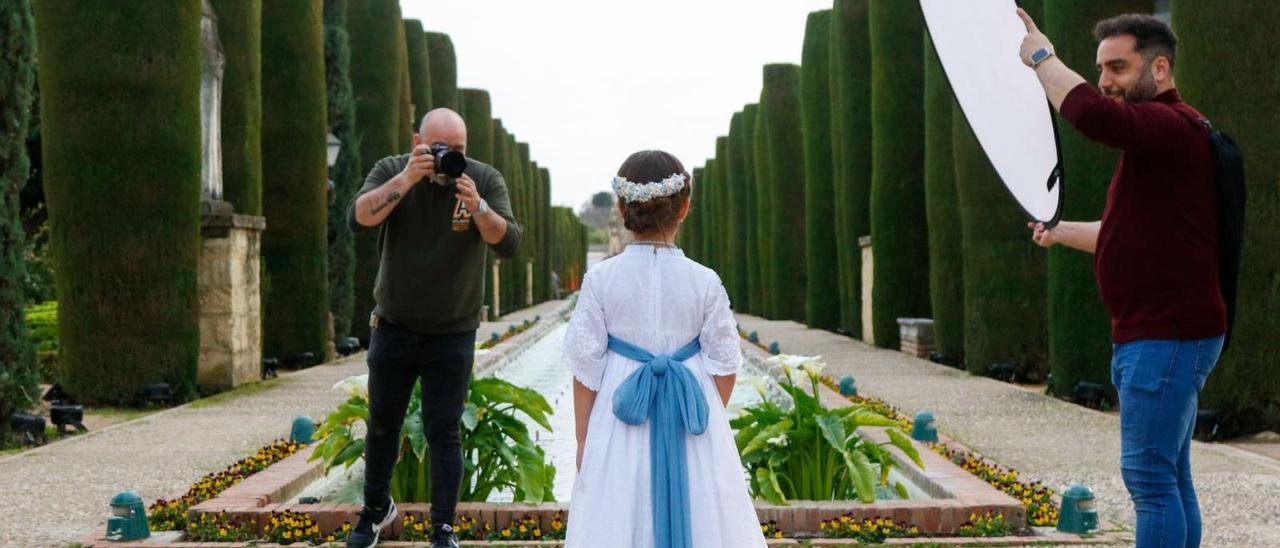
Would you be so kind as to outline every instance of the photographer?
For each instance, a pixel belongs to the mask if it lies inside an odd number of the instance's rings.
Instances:
[[[389,494],[389,480],[400,450],[400,430],[415,383],[422,381],[422,419],[430,452],[432,547],[458,547],[452,526],[463,468],[459,427],[471,376],[480,309],[483,298],[486,243],[502,258],[514,255],[520,236],[502,175],[495,168],[464,156],[468,131],[462,118],[450,109],[436,109],[424,116],[411,153],[384,158],[376,164],[347,208],[348,223],[355,233],[379,228],[380,265],[375,288],[376,307],[370,319],[369,382],[369,428],[365,448],[366,473],[363,512],[348,541],[348,546],[362,548],[376,545],[380,530],[392,523],[397,513]]]

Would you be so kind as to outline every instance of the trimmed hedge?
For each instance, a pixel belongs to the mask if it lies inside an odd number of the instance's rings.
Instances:
[[[466,146],[467,156],[492,165],[494,161],[494,139],[490,98],[488,91],[477,89],[465,89],[460,90],[464,103],[464,120],[468,129]]]
[[[743,114],[740,110],[732,116],[726,152],[728,207],[732,214],[728,218],[727,242],[725,246],[728,250],[730,278],[733,282],[733,291],[730,295],[734,310],[745,311],[750,310],[748,284],[747,254],[754,253],[754,249],[748,247],[747,233],[751,233],[747,183],[743,141]]]
[[[811,327],[832,330],[840,326],[840,280],[835,229],[832,222],[836,205],[834,196],[831,128],[830,73],[830,34],[831,10],[821,10],[808,14],[802,56],[800,87],[803,125],[804,171],[804,192],[806,273],[805,323]]]
[[[953,110],[953,148],[956,180],[963,228],[964,330],[965,366],[973,374],[985,374],[993,363],[1009,363],[1014,364],[1022,380],[1036,382],[1044,380],[1047,372],[1047,331],[1045,269],[1044,252],[1030,240],[1025,224],[1026,218],[990,164],[959,108]]]
[[[730,264],[731,258],[729,236],[731,223],[734,218],[730,196],[729,187],[731,183],[729,170],[728,147],[728,136],[719,136],[716,140],[716,155],[715,186],[712,190],[715,194],[715,211],[716,231],[712,245],[717,254],[717,264],[716,269],[724,278],[724,273],[729,273],[729,278],[733,277]],[[726,290],[731,292],[736,282],[727,282]]]
[[[1263,32],[1257,23],[1280,21],[1280,3],[1234,0],[1214,2],[1174,2],[1172,20],[1181,41],[1176,70],[1180,87],[1187,101],[1201,110],[1218,128],[1232,135],[1244,152],[1248,196],[1245,239],[1233,336],[1230,348],[1211,376],[1200,400],[1202,407],[1225,411],[1224,436],[1266,429],[1280,430],[1280,346],[1275,341],[1276,317],[1280,310],[1280,244],[1274,236],[1280,228],[1280,149],[1280,121],[1274,106],[1280,98],[1280,81],[1275,61],[1280,49],[1270,32]]]
[[[4,446],[9,427],[7,418],[14,412],[26,409],[38,395],[37,384],[40,379],[35,367],[33,348],[23,314],[15,313],[25,308],[24,282],[26,278],[23,252],[25,235],[20,214],[19,193],[30,175],[30,165],[26,150],[30,108],[35,98],[33,94],[36,79],[34,23],[29,2],[25,0],[0,3],[0,32],[6,39],[0,49],[0,158],[6,159],[0,166],[0,309],[7,311],[0,319],[0,417],[5,419],[0,426],[0,447]]]
[[[767,319],[778,319],[775,297],[774,282],[776,273],[773,258],[777,247],[773,235],[773,210],[772,179],[769,172],[770,152],[768,148],[767,115],[767,96],[769,92],[766,85],[761,91],[760,100],[757,104],[757,114],[754,134],[749,145],[752,149],[756,203],[756,215],[755,220],[760,268],[760,289],[757,309],[756,313]]]
[[[871,141],[871,57],[868,30],[868,0],[835,0],[831,27],[831,82],[833,163],[833,192],[837,205],[834,216],[840,273],[842,326],[855,337],[860,337],[862,330],[862,271],[859,238],[870,234]]]
[[[197,276],[200,251],[201,154],[199,93],[201,80],[200,1],[177,0],[159,3],[90,3],[70,1],[35,2],[43,140],[43,182],[49,210],[60,309],[59,336],[63,385],[81,404],[134,404],[139,390],[146,383],[168,382],[180,400],[194,395],[199,344]]]
[[[758,231],[756,180],[754,148],[755,123],[758,112],[758,105],[753,103],[745,106],[742,112],[742,127],[738,140],[734,145],[739,149],[742,160],[742,176],[740,191],[743,196],[740,213],[741,236],[745,242],[744,263],[746,282],[746,301],[740,310],[759,315],[762,304],[761,287],[761,249]]]
[[[361,182],[377,162],[387,157],[409,151],[401,149],[397,131],[399,116],[397,103],[399,95],[399,76],[397,28],[401,27],[399,3],[395,0],[361,0],[347,4],[347,24],[351,53],[350,77],[356,104],[356,132],[359,136],[361,166],[360,173]],[[355,304],[352,334],[367,344],[370,332],[366,319],[375,307],[373,292],[379,264],[376,230],[356,236]]]
[[[417,123],[413,116],[414,112],[409,64],[410,64],[406,35],[406,31],[403,22],[395,28],[398,35],[399,63],[400,61],[399,76],[400,93],[398,105],[398,123],[397,132],[400,144],[400,149],[407,151],[413,148],[412,137],[416,129]]]
[[[551,193],[551,176],[548,168],[539,167],[539,192],[538,209],[536,217],[539,228],[538,232],[539,248],[537,276],[541,281],[541,290],[539,303],[552,299],[550,256],[553,243],[551,230],[550,215]]]
[[[529,214],[530,190],[534,177],[529,144],[523,142],[517,143],[518,158],[517,169],[521,169],[522,173],[517,191],[513,198],[513,212],[519,221]],[[528,297],[529,284],[527,266],[530,259],[530,248],[527,241],[520,245],[517,250],[516,273],[516,283],[517,297],[515,302],[517,309],[529,306]]]
[[[408,61],[410,91],[413,108],[411,131],[417,131],[422,120],[431,105],[430,66],[426,39],[421,21],[410,19],[404,21],[404,29]]]
[[[261,0],[212,0],[211,5],[217,17],[217,32],[223,51],[225,61],[221,95],[221,117],[220,122],[223,183],[223,199],[233,205],[237,214],[262,215],[261,123],[262,113],[261,90]]]
[[[962,226],[952,151],[952,111],[955,106],[954,97],[931,40],[926,34],[924,41],[925,61],[924,91],[925,95],[925,195],[929,242],[931,308],[937,350],[956,359],[962,359],[964,351],[964,286]]]
[[[691,199],[690,212],[683,226],[681,235],[683,239],[681,246],[690,259],[705,264],[705,260],[702,256],[702,227],[705,221],[704,216],[704,199],[705,175],[702,167],[697,167],[692,169],[693,186],[691,192]]]
[[[1048,283],[1047,290],[1049,365],[1052,376],[1050,387],[1055,396],[1073,398],[1075,385],[1080,381],[1100,383],[1111,391],[1110,359],[1111,355],[1110,318],[1100,298],[1094,273],[1093,255],[1061,246],[1048,249],[1047,262]],[[1059,118],[1058,127],[1067,183],[1063,206],[1063,220],[1090,221],[1100,219],[1112,173],[1118,159],[1118,152],[1088,140]],[[1107,2],[1083,0],[1052,0],[1044,3],[1045,16],[1041,27],[1054,42],[1055,52],[1067,65],[1083,71],[1095,64],[1098,41],[1093,37],[1092,30],[1097,21],[1119,14],[1151,12],[1152,3],[1148,0],[1114,0]]]
[[[720,183],[718,179],[718,167],[715,158],[708,160],[704,167],[704,179],[707,183],[704,191],[705,211],[704,209],[705,223],[703,228],[702,251],[705,265],[714,270],[719,270],[718,235],[720,221],[721,209],[718,197]]]
[[[586,260],[588,229],[579,219],[569,207],[553,207],[552,210],[555,251],[552,258],[553,269],[558,273],[562,284],[569,292],[577,291],[580,287],[586,266]]]
[[[886,348],[897,348],[899,344],[898,318],[926,316],[929,312],[927,225],[924,200],[923,162],[923,54],[922,50],[923,18],[916,2],[871,2],[868,11],[870,47],[873,60],[871,75],[872,160],[873,164],[870,199],[870,213],[873,261],[872,316],[875,345]]]
[[[263,304],[263,352],[265,356],[281,357],[306,352],[325,357],[330,340],[327,258],[327,180],[326,135],[328,128],[324,52],[323,7],[321,0],[299,0],[291,2],[265,1],[262,11],[262,102],[263,211],[268,223],[261,244],[263,264],[271,285]]]
[[[770,213],[771,264],[772,311],[776,319],[787,319],[804,322],[805,315],[806,275],[805,215],[803,198],[797,198],[796,189],[804,186],[803,160],[804,156],[800,99],[800,66],[792,64],[770,64],[765,66],[763,74],[764,88],[761,100],[764,115],[756,130],[766,132],[767,144],[756,149],[758,157],[768,157],[769,194],[763,208]]]
[[[355,284],[354,275],[356,266],[355,237],[346,222],[346,205],[362,185],[365,173],[361,171],[360,142],[356,131],[355,102],[350,77],[350,51],[346,23],[347,0],[325,0],[325,65],[326,69],[328,129],[342,144],[330,174],[334,187],[328,198],[328,230],[329,243],[328,272],[330,309],[333,319],[335,339],[351,336],[355,313]]]
[[[431,108],[447,108],[457,111],[461,108],[458,99],[456,56],[451,39],[447,34],[436,32],[425,32],[431,75],[429,81],[431,89]]]

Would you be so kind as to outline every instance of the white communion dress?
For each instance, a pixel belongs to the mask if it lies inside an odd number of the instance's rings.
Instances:
[[[614,394],[626,378],[645,364],[608,349],[610,335],[656,355],[673,355],[696,339],[701,349],[682,363],[697,381],[708,408],[705,431],[698,435],[683,432],[688,484],[688,522],[692,547],[750,548],[766,546],[725,411],[711,376],[737,374],[742,362],[739,335],[726,292],[715,272],[689,259],[677,248],[632,244],[620,254],[593,267],[587,272],[564,339],[563,356],[578,381],[598,393],[589,420],[582,462],[571,493],[566,547],[573,548],[648,548],[656,546],[651,494],[651,420],[629,425],[614,414]]]

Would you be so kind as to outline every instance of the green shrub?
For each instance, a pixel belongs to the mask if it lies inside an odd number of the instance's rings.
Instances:
[[[261,27],[261,0],[214,0],[210,3],[217,17],[217,30],[225,60],[221,96],[221,144],[223,183],[223,199],[234,206],[236,213],[247,215],[262,215],[262,161],[261,156],[262,86],[261,54],[262,38]]]
[[[1234,0],[1215,2],[1174,2],[1172,20],[1180,39],[1177,74],[1185,99],[1204,113],[1218,128],[1232,135],[1244,152],[1248,199],[1245,224],[1246,229],[1233,338],[1230,348],[1210,378],[1201,397],[1201,406],[1226,411],[1223,435],[1280,428],[1280,346],[1275,341],[1276,316],[1280,309],[1280,242],[1273,236],[1280,227],[1280,149],[1280,129],[1273,106],[1280,98],[1280,82],[1274,61],[1280,51],[1270,33],[1259,31],[1258,23],[1280,20],[1280,3]]]
[[[771,216],[770,226],[773,304],[774,319],[787,319],[804,322],[805,316],[806,275],[806,250],[802,236],[805,232],[804,200],[796,194],[795,189],[804,187],[803,165],[800,160],[804,157],[800,97],[800,67],[793,64],[772,64],[764,66],[764,87],[761,102],[764,113],[756,131],[766,131],[767,147],[757,149],[757,155],[768,155],[769,194],[764,207]]]
[[[324,357],[330,341],[327,234],[327,166],[325,136],[328,130],[322,4],[318,1],[301,2],[265,2],[262,9],[262,101],[263,211],[268,223],[261,244],[262,261],[273,285],[263,302],[263,355],[280,357],[308,352]]]
[[[842,326],[857,338],[862,332],[862,274],[859,238],[870,234],[871,140],[871,59],[868,33],[867,0],[836,0],[834,4],[831,26],[831,100],[833,112],[831,118],[834,168],[833,175],[833,194],[837,204],[834,215],[840,274]]]
[[[359,321],[354,317],[355,299],[354,276],[356,267],[355,238],[346,221],[346,206],[363,182],[364,174],[361,169],[359,136],[356,131],[355,102],[350,77],[350,57],[349,36],[346,29],[347,0],[326,0],[324,9],[325,23],[325,56],[328,126],[329,130],[342,144],[330,174],[334,187],[328,198],[328,282],[330,303],[329,307],[333,318],[335,338],[351,336],[353,323]]]
[[[48,1],[35,2],[43,141],[43,180],[51,222],[51,245],[55,255],[60,313],[59,352],[66,390],[85,404],[132,404],[142,384],[166,381],[181,400],[194,394],[199,344],[197,276],[200,247],[201,154],[199,93],[201,80],[200,1],[177,0],[159,3],[96,3]]]
[[[831,10],[821,10],[808,14],[801,65],[801,99],[803,126],[804,168],[804,190],[806,273],[805,323],[811,327],[832,330],[840,326],[840,271],[835,228],[832,222],[837,206],[834,195],[832,144],[831,133],[830,40]]]
[[[755,231],[750,225],[750,215],[748,209],[748,183],[743,141],[743,112],[739,111],[733,115],[731,119],[726,154],[728,209],[731,213],[728,219],[727,241],[725,246],[728,250],[729,262],[729,278],[733,280],[733,290],[729,295],[734,310],[744,312],[750,310],[748,279],[747,254],[755,252],[748,247],[747,233]]]
[[[457,99],[457,80],[456,55],[451,39],[447,34],[436,32],[425,32],[431,75],[429,81],[431,89],[431,108],[449,108],[456,111],[461,107]]]
[[[755,123],[755,130],[750,139],[750,146],[753,152],[756,207],[755,225],[758,245],[756,251],[759,256],[760,270],[760,289],[757,309],[756,313],[767,319],[777,319],[774,291],[775,267],[773,259],[776,246],[772,231],[773,224],[772,211],[772,181],[769,170],[768,133],[766,129],[768,104],[765,100],[768,92],[767,87],[762,87]]]
[[[404,29],[408,60],[411,96],[413,107],[413,111],[411,128],[416,130],[432,103],[430,79],[431,74],[426,39],[421,20],[404,20]]]
[[[923,58],[922,43],[923,21],[919,5],[913,2],[871,2],[868,11],[869,36],[872,59],[871,82],[872,159],[873,163],[870,206],[873,263],[872,316],[875,345],[895,349],[899,343],[898,318],[924,316],[929,313],[927,223],[925,211],[923,169]]]
[[[955,166],[952,154],[952,111],[955,107],[953,94],[930,39],[925,36],[925,195],[928,226],[930,265],[930,294],[936,346],[938,351],[957,359],[962,358],[964,350],[964,314],[962,229],[955,177]]]
[[[734,146],[738,148],[742,163],[742,170],[740,192],[743,197],[739,202],[740,218],[736,222],[741,224],[739,234],[745,243],[743,255],[745,259],[746,300],[740,308],[735,305],[735,309],[759,315],[762,306],[761,285],[761,259],[759,231],[756,226],[758,222],[754,141],[758,105],[754,103],[745,106],[742,112],[741,132]]]

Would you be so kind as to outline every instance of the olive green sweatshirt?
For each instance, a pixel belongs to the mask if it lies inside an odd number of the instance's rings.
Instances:
[[[379,266],[374,293],[377,306],[373,312],[384,319],[423,334],[452,334],[478,329],[485,286],[486,244],[464,203],[456,198],[456,188],[424,181],[413,186],[379,227],[365,227],[355,220],[356,199],[396,177],[406,165],[410,154],[382,158],[371,170],[363,186],[347,207],[347,223],[355,233],[378,229]],[[507,230],[502,240],[491,246],[499,257],[508,258],[515,254],[522,232],[512,213],[508,192],[502,174],[492,167],[468,157],[467,174],[475,181],[478,192],[492,210],[507,221]]]

